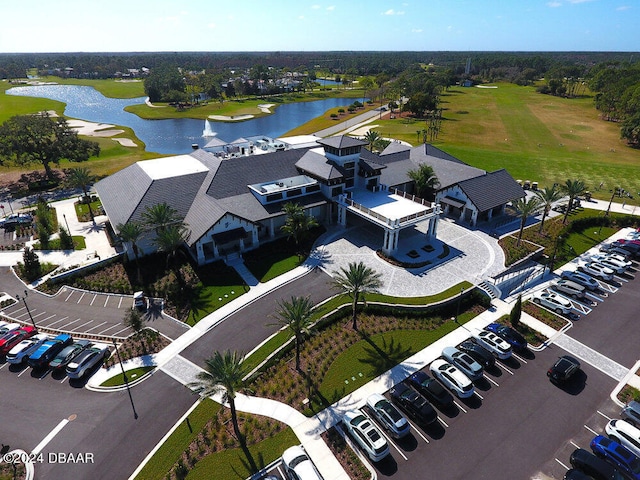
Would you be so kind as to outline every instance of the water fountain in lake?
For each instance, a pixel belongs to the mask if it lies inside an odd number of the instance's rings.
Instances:
[[[210,121],[205,119],[204,129],[202,135],[204,137],[212,137],[217,135],[217,133],[213,131]]]

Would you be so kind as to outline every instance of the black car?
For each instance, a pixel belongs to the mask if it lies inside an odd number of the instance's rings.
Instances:
[[[411,416],[423,424],[431,424],[437,420],[437,413],[424,396],[414,390],[404,383],[401,383],[391,388],[389,392],[393,401],[396,403]]]
[[[453,396],[437,381],[422,371],[417,371],[408,378],[408,383],[433,403],[441,407],[447,407],[453,403]]]
[[[577,469],[572,468],[566,472],[563,478],[563,480],[593,480],[593,477],[592,477]]]
[[[640,256],[640,245],[627,240],[621,241],[623,240],[619,240],[613,242],[609,244],[611,248],[620,248],[629,252],[633,256],[637,257]]]
[[[572,467],[590,476],[597,480],[623,480],[625,477],[613,466],[604,460],[597,457],[589,451],[579,448],[571,454],[570,461]]]
[[[485,369],[493,367],[495,364],[495,357],[487,350],[483,347],[476,343],[472,341],[468,340],[459,345],[458,348],[460,350],[467,353],[485,368]]]
[[[519,332],[512,328],[508,326],[495,322],[488,325],[486,329],[495,333],[499,336],[505,340],[511,345],[514,350],[525,350],[527,347],[527,341]]]
[[[548,371],[547,375],[553,383],[565,383],[580,370],[580,364],[578,360],[568,355],[565,355],[560,357]]]

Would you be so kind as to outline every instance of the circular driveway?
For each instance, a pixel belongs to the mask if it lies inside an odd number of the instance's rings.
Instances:
[[[384,233],[382,229],[369,224],[338,229],[319,246],[322,268],[331,274],[341,268],[346,268],[349,263],[362,261],[369,267],[382,274],[383,286],[380,291],[388,295],[410,297],[436,294],[465,280],[475,284],[504,270],[504,255],[496,239],[481,231],[468,229],[458,225],[449,219],[441,218],[438,224],[436,239],[429,240],[425,235],[427,225],[424,221],[413,229],[404,229],[400,237],[397,258],[408,259],[406,253],[415,252],[421,256],[419,260],[427,260],[433,263],[421,268],[409,269],[393,266],[379,257],[376,252],[382,245]],[[444,253],[444,245],[448,246],[450,254],[443,258],[437,258]],[[427,254],[423,249],[427,243],[433,247],[433,251]]]

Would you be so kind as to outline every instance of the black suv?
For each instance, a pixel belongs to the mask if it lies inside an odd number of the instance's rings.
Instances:
[[[572,357],[567,355],[558,358],[554,365],[548,370],[547,375],[553,383],[565,383],[580,370],[580,365],[579,361]]]
[[[458,346],[459,350],[467,353],[475,360],[485,369],[493,367],[495,364],[495,358],[492,353],[487,350],[483,347],[472,341],[469,340],[464,342]]]
[[[570,461],[573,468],[579,470],[584,473],[597,480],[624,480],[625,477],[614,467],[604,460],[597,457],[589,451],[579,448],[571,454]]]

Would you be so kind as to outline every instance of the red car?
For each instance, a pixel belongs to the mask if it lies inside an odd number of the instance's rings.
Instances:
[[[640,246],[640,240],[630,239],[619,239],[615,241],[619,242],[620,244],[624,244],[626,243],[631,244],[635,244]]]
[[[0,354],[5,355],[16,345],[23,340],[27,339],[38,333],[36,329],[32,326],[23,326],[18,329],[10,332],[0,338]]]

